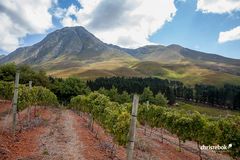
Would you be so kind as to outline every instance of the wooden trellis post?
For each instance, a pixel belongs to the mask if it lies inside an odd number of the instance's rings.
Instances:
[[[127,151],[127,160],[133,160],[134,145],[135,139],[136,130],[137,116],[138,105],[139,101],[139,97],[136,95],[134,95],[133,102],[132,110],[131,121],[129,135],[129,141]]]
[[[17,123],[16,118],[17,107],[18,93],[19,80],[19,76],[20,74],[21,73],[17,72],[15,78],[15,85],[14,90],[13,105],[12,109],[13,111],[13,135],[15,138],[16,126]]]
[[[28,127],[30,127],[30,123],[31,111],[31,106],[28,106],[28,112],[27,110],[28,114]],[[32,87],[32,81],[29,81],[29,88],[31,91]]]

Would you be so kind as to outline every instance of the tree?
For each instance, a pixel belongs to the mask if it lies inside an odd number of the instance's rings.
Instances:
[[[172,88],[170,87],[168,87],[166,92],[166,96],[168,99],[168,104],[172,105],[175,104],[175,96]]]
[[[44,70],[40,70],[36,73],[38,74],[35,74],[32,81],[34,82],[32,83],[38,86],[43,86],[48,88],[50,84],[50,82],[46,72]]]
[[[72,98],[78,95],[82,95],[87,94],[91,91],[89,89],[86,85],[85,82],[77,78],[72,78],[70,77],[65,80],[61,79],[57,79],[53,80],[53,81],[49,87],[50,87],[50,90],[56,94],[59,100],[60,101],[65,104],[69,103],[71,99]]]
[[[101,87],[98,91],[99,93],[104,95],[107,96],[108,96],[108,90],[103,87]]]
[[[150,87],[146,87],[145,89],[144,87],[144,90],[140,97],[140,101],[143,102],[145,102],[150,101],[148,102],[153,102],[153,93],[150,89]]]
[[[14,81],[16,72],[18,67],[18,69],[20,73],[20,78],[19,83],[22,84],[28,84],[30,80],[31,81],[32,81],[34,86],[41,86],[48,87],[49,83],[49,80],[47,76],[45,71],[41,70],[37,71],[34,70],[29,66],[25,64],[17,67],[16,64],[12,63],[8,63],[0,66],[0,79],[4,81]]]
[[[175,97],[178,97],[180,99],[184,99],[187,101],[194,101],[198,103],[208,104],[214,107],[220,107],[232,109],[240,109],[239,105],[240,101],[239,99],[240,93],[240,86],[226,84],[221,88],[216,87],[216,86],[200,84],[196,84],[194,88],[187,86],[185,86],[182,82],[176,81],[163,80],[158,78],[154,78],[150,77],[146,78],[133,77],[129,78],[119,77],[112,77],[110,78],[98,78],[93,81],[88,81],[87,84],[93,91],[97,90],[103,87],[109,90],[114,86],[115,86],[119,93],[126,91],[130,94],[143,94],[145,87],[149,87],[153,94],[154,95],[160,92],[165,95],[168,100],[168,103],[172,105],[175,103]],[[144,99],[140,102],[147,102]],[[151,100],[147,99],[152,103]]]
[[[162,95],[160,91],[156,96],[155,94],[154,100],[155,101],[153,101],[155,105],[158,105],[163,107],[167,107],[168,100],[165,98],[163,94]]]
[[[234,102],[233,103],[234,109],[240,110],[240,92],[236,93],[236,95],[234,97]]]
[[[183,95],[185,100],[189,100],[187,101],[193,100],[194,96],[193,98],[193,89],[192,88],[188,88],[184,87],[184,95]]]
[[[125,91],[123,91],[123,93],[118,96],[118,98],[117,102],[121,103],[119,104],[127,103],[131,102],[131,98],[129,94]]]
[[[111,101],[117,102],[118,100],[118,90],[114,85],[107,93],[109,94],[106,96],[109,96]]]
[[[2,65],[0,67],[0,79],[4,81],[14,81],[15,76],[16,72],[16,65],[13,63],[10,63]]]

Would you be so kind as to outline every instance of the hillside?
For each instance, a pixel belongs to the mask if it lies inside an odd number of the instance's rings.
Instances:
[[[0,55],[0,59],[4,57],[6,55]]]
[[[48,70],[64,69],[72,67],[79,67],[97,62],[101,62],[107,60],[114,59],[120,61],[128,61],[130,62],[136,60],[132,56],[126,53],[116,49],[109,47],[104,43],[97,38],[82,27],[68,27],[55,31],[46,36],[43,40],[36,44],[32,46],[28,47],[19,48],[7,56],[0,60],[0,63],[13,62],[17,64],[29,64],[35,67],[40,68],[44,68]]]
[[[174,45],[165,46],[167,47],[161,45],[151,46],[145,46],[140,48],[134,49],[118,48],[121,50],[126,52],[142,61],[152,61],[157,62],[163,64],[193,64],[201,68],[209,69],[214,71],[218,71],[226,73],[228,73],[236,75],[240,75],[240,60],[238,59],[233,59],[224,57],[219,55],[206,53],[189,49],[178,45],[172,44]]]
[[[240,78],[239,76],[227,73],[215,71],[210,69],[203,68],[197,65],[191,64],[161,64],[156,62],[148,61],[144,61],[146,62],[141,62],[131,67],[133,69],[147,76],[152,76],[161,78],[165,79],[178,80],[184,82],[185,84],[192,85],[199,83],[204,83],[208,84],[217,85],[219,86],[225,83],[228,83],[238,85],[240,84]]]
[[[204,83],[221,85],[227,83],[240,84],[240,60],[228,58],[214,54],[206,53],[189,49],[175,44],[167,46],[159,45],[151,45],[145,46],[135,49],[122,48],[118,46],[104,43],[82,27],[67,27],[56,31],[55,31],[46,36],[43,40],[38,43],[28,47],[19,48],[8,55],[0,59],[0,64],[11,62],[15,62],[17,64],[28,64],[37,69],[42,68],[47,70],[48,74],[59,77],[77,76],[86,79],[94,79],[98,77],[123,76],[139,76],[143,77],[148,76],[155,76],[155,77],[179,80],[187,84]]]

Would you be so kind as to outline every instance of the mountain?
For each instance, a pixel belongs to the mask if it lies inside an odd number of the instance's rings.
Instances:
[[[0,59],[4,57],[6,55],[0,55]]]
[[[145,61],[149,59],[156,61],[160,60],[159,61],[163,60],[161,56],[160,58],[159,56],[164,55],[174,59],[176,61],[179,59],[185,60],[196,61],[209,61],[219,63],[224,63],[232,65],[236,65],[240,66],[240,60],[238,59],[227,58],[219,55],[215,54],[206,53],[185,48],[179,45],[173,44],[168,46],[158,45],[150,45],[142,47],[135,49],[122,48],[114,45],[110,45],[113,47],[128,53],[133,56]]]
[[[166,46],[158,45],[154,45],[146,46],[135,49],[133,49],[121,48],[117,46],[113,46],[113,47],[128,53],[134,57],[139,59],[142,61],[150,61],[157,62],[163,64],[194,64],[199,67],[216,71],[233,74],[236,75],[240,75],[240,60],[238,59],[227,58],[216,54],[211,54],[193,50],[174,44],[172,45]]]
[[[17,64],[29,64],[37,69],[40,68],[47,70],[50,75],[61,77],[76,76],[88,79],[92,79],[103,76],[109,77],[112,76],[137,76],[141,77],[146,76],[155,76],[155,77],[179,80],[191,85],[198,83],[219,84],[229,83],[240,84],[240,60],[236,59],[227,58],[219,55],[206,53],[189,49],[175,44],[167,46],[159,45],[148,45],[136,49],[122,48],[118,46],[104,43],[82,27],[67,27],[48,34],[42,41],[31,46],[19,48],[8,55],[0,58],[0,64],[11,62],[15,62]]]
[[[0,59],[0,63],[13,62],[17,64],[29,64],[37,67],[41,67],[47,69],[63,69],[71,67],[77,67],[85,65],[90,63],[99,62],[111,59],[130,60],[135,60],[135,58],[128,54],[120,50],[115,49],[110,47],[106,44],[101,41],[92,34],[82,27],[67,27],[62,29],[54,31],[48,35],[43,40],[36,44],[32,46],[19,48],[2,59]]]

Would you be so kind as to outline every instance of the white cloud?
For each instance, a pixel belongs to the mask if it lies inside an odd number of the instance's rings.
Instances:
[[[217,14],[230,13],[234,11],[239,11],[240,9],[240,0],[198,0],[197,5],[197,10],[202,11],[204,13],[215,13]]]
[[[1,23],[0,28],[0,35],[1,39],[0,43],[0,47],[2,50],[10,52],[19,47],[20,39],[24,37],[28,34],[36,34],[45,33],[46,31],[47,30],[53,26],[52,21],[52,16],[49,12],[49,10],[53,4],[54,3],[56,3],[56,0],[50,1],[52,0],[20,0],[22,1],[16,0],[9,0],[7,1],[0,1],[0,19]]]
[[[79,25],[83,26],[103,41],[109,43],[116,44],[125,47],[136,47],[144,45],[150,43],[148,38],[159,29],[162,28],[165,23],[172,20],[176,12],[176,8],[174,4],[174,0],[116,0],[112,1],[108,0],[79,0],[80,5],[81,4],[82,8],[78,8],[72,5],[65,11],[65,13],[60,20],[63,26],[74,26]]]
[[[65,9],[61,8],[57,7],[57,9],[56,7],[54,11],[53,14],[56,18],[61,18],[65,15],[67,10],[64,8]]]
[[[229,41],[240,40],[240,26],[237,27],[232,29],[228,31],[222,32],[220,32],[218,40],[219,43],[224,43]]]
[[[240,0],[198,0],[197,5],[197,9],[198,11],[202,11],[203,13],[207,13],[222,14],[227,13],[235,16],[235,15],[231,13],[235,12],[240,11]],[[232,29],[228,31],[222,32],[219,33],[218,42],[219,43],[224,43],[230,41],[239,40],[240,38],[240,26],[237,27]]]

